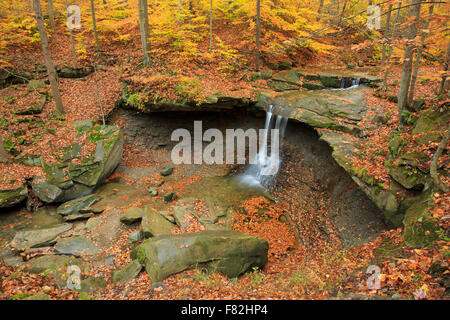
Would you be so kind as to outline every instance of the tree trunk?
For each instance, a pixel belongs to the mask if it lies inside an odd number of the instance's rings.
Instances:
[[[0,163],[5,163],[9,161],[9,156],[4,147],[1,135],[0,136]]]
[[[421,3],[421,0],[410,7],[410,19],[414,18],[414,22],[412,22],[408,28],[407,37],[407,41],[405,47],[403,66],[398,97],[398,103],[399,119],[402,120],[402,112],[408,105],[408,101],[407,101],[409,89],[412,70],[412,65],[413,53],[415,46],[413,42],[417,34],[417,24],[419,19]],[[416,1],[418,0],[411,0]]]
[[[40,0],[33,0],[34,8],[37,24],[38,29],[41,41],[43,53],[47,70],[52,92],[56,105],[57,110],[61,113],[65,113],[65,110],[63,106],[57,81],[55,68],[52,61],[48,44],[48,40],[43,20],[41,7]]]
[[[55,30],[55,26],[54,11],[53,0],[48,0],[48,12],[49,16],[50,24],[52,30]]]
[[[178,0],[178,26],[181,27],[182,23],[182,16],[181,18],[182,12],[182,0]]]
[[[430,166],[430,174],[433,180],[433,182],[441,191],[446,192],[450,192],[450,190],[439,178],[437,171],[437,165],[438,161],[442,154],[447,144],[450,137],[450,126],[449,126],[446,133],[443,137],[438,147],[438,148],[432,158]]]
[[[388,55],[386,61],[386,66],[388,66],[389,65],[392,53],[392,45],[394,41],[396,36],[396,32],[398,24],[399,16],[400,14],[401,2],[398,3],[397,11],[393,27],[391,38],[389,42],[388,43]],[[388,69],[386,68],[384,76],[383,85],[381,89],[385,91],[387,88],[387,81]]]
[[[99,50],[100,50],[100,46],[98,37],[96,24],[95,9],[94,0],[90,0],[91,5],[91,9],[93,25],[94,36],[96,45],[96,49]]]
[[[259,71],[260,50],[260,0],[257,0],[256,27],[256,50],[255,65],[256,71]]]
[[[439,90],[439,95],[443,94],[445,88],[445,84],[447,79],[447,75],[446,75],[449,69],[450,55],[450,40],[448,43],[446,55],[446,58],[444,62],[444,74],[443,74]]]
[[[73,64],[76,69],[78,66],[77,61],[77,57],[75,47],[74,39],[72,29],[69,28],[69,32],[71,47],[72,56],[73,60]],[[69,14],[68,9],[69,5],[68,4],[68,0],[65,0],[65,4],[66,8],[67,19],[69,19]]]
[[[213,39],[213,32],[212,28],[213,20],[213,0],[210,0],[210,44],[209,49],[211,50],[213,49],[212,45]]]
[[[426,21],[424,25],[424,30],[422,31],[421,42],[416,54],[416,58],[414,63],[414,67],[411,79],[410,89],[409,90],[408,105],[412,106],[413,105],[415,86],[416,82],[421,59],[425,40],[427,34],[431,16],[433,15],[434,6],[430,4],[429,11],[429,17]]]
[[[393,5],[391,3],[388,8],[387,18],[386,21],[386,25],[384,35],[384,39],[388,39],[390,27],[391,14]],[[384,66],[386,57],[386,43],[383,42],[382,51],[381,66]]]
[[[347,3],[347,0],[344,0],[342,11],[339,18],[339,24],[340,24],[343,18],[345,11]]]
[[[324,0],[320,0],[319,8],[318,10],[318,14],[317,21],[320,21],[322,10],[323,10]]]
[[[142,47],[143,53],[143,62],[145,66],[148,66],[150,61],[149,57],[148,36],[148,17],[147,4],[147,0],[138,0],[139,12],[139,21],[141,40]]]

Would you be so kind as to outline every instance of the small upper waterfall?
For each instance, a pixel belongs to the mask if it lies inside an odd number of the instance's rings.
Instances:
[[[264,130],[260,132],[259,147],[258,152],[254,159],[250,159],[250,164],[243,176],[241,178],[242,182],[252,185],[260,185],[267,188],[274,182],[277,176],[282,159],[279,148],[285,132],[286,127],[289,119],[279,114],[278,115],[274,114],[273,106],[269,105],[266,115]]]

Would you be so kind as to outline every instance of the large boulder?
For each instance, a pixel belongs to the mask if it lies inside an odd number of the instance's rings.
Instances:
[[[219,272],[231,277],[236,277],[254,267],[263,268],[267,261],[268,245],[267,241],[256,236],[238,233],[233,231],[201,231],[203,232],[189,233],[175,235],[161,236],[149,239],[134,249],[131,254],[131,259],[138,259],[145,267],[146,271],[154,283],[160,281],[171,275],[187,269],[196,268],[205,268],[213,272]]]
[[[26,184],[23,184],[18,187],[12,189],[2,190],[0,192],[0,209],[5,208],[9,208],[14,206],[20,203],[27,198],[28,194],[28,190]]]
[[[108,125],[104,126],[95,126],[95,121],[85,120],[74,122],[73,127],[81,134],[85,134],[88,136],[87,141],[95,145],[95,150],[90,156],[85,159],[81,159],[82,164],[74,164],[70,161],[76,157],[80,157],[79,147],[75,144],[70,148],[67,149],[61,163],[54,165],[49,165],[42,160],[42,166],[46,175],[45,180],[40,177],[36,177],[32,184],[32,188],[35,195],[43,201],[49,203],[64,202],[89,194],[99,185],[112,173],[119,163],[122,156],[123,150],[124,139],[122,130],[117,126]]]
[[[63,224],[54,227],[43,229],[24,231],[17,232],[15,236],[11,242],[12,247],[18,250],[23,251],[29,248],[45,247],[54,244],[57,236],[71,229],[73,224]]]

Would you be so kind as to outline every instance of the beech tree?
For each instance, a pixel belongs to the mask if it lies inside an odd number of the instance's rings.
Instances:
[[[51,29],[53,30],[55,29],[55,25],[54,12],[53,0],[48,0],[48,11],[50,23]]]
[[[98,37],[96,24],[95,9],[94,0],[90,0],[91,8],[92,19],[93,25],[94,36],[97,50],[100,50],[100,46]]]
[[[396,15],[390,40],[388,42],[388,52],[385,65],[388,66],[389,65],[392,53],[392,48],[396,35],[400,13],[400,11],[402,3],[400,1],[398,4]],[[384,76],[382,90],[386,90],[387,88],[387,80],[388,70],[387,66],[384,74]]]
[[[259,67],[260,51],[260,0],[257,0],[257,4],[256,23],[256,54],[255,61],[256,71],[259,71]]]
[[[389,35],[390,26],[391,14],[393,5],[391,3],[388,8],[387,16],[386,21],[386,25],[384,33],[384,38],[387,39]],[[387,43],[383,42],[382,51],[381,66],[384,66],[386,57],[386,44]]]
[[[424,44],[426,36],[429,31],[428,29],[430,21],[431,16],[433,15],[433,11],[434,7],[432,4],[429,8],[429,15],[428,17],[425,21],[424,27],[422,31],[421,41],[417,51],[415,60],[414,64],[414,68],[412,73],[408,99],[408,105],[412,106],[413,104],[414,97],[415,85],[417,79],[418,71],[420,65],[420,61],[422,56]]]
[[[149,35],[148,10],[147,0],[138,0],[139,16],[139,25],[140,29],[141,41],[143,53],[143,62],[145,66],[149,65],[149,50],[150,50],[148,41]]]
[[[55,101],[57,110],[61,113],[65,113],[57,81],[56,71],[54,65],[52,61],[48,44],[48,39],[42,15],[40,0],[33,0],[34,10],[41,42],[42,50],[44,57],[47,71],[50,83],[54,101]]]
[[[411,0],[414,1],[418,1],[412,4],[410,8],[410,24],[408,28],[407,36],[407,40],[405,46],[405,51],[404,55],[402,72],[398,97],[398,101],[399,119],[402,119],[402,112],[408,105],[408,92],[409,92],[412,69],[413,52],[415,47],[414,43],[417,33],[417,26],[419,18],[421,5],[421,0]]]

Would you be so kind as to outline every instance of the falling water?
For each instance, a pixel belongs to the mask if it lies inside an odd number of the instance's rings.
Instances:
[[[256,156],[256,163],[250,164],[243,176],[241,177],[241,181],[246,184],[256,186],[261,186],[267,188],[275,182],[282,160],[279,150],[279,146],[283,138],[287,124],[288,118],[281,115],[280,114],[276,115],[273,112],[273,107],[271,104],[267,111],[263,137],[260,142],[259,151]],[[271,139],[278,139],[277,150],[271,150],[276,142]]]

